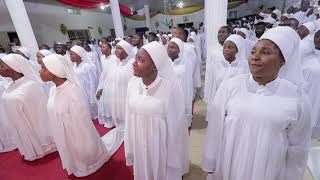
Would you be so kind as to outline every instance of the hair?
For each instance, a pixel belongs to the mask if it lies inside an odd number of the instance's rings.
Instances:
[[[0,47],[0,53],[5,53],[6,52],[4,48],[2,47]]]
[[[265,26],[267,25],[263,22],[259,22],[254,25],[256,26],[260,26],[261,25]]]
[[[107,45],[108,47],[108,48],[112,49],[112,45],[109,43],[102,43],[102,45]]]
[[[293,18],[290,18],[285,21],[293,21],[297,24],[299,25],[299,21],[297,19]]]
[[[223,28],[227,30],[228,34],[231,34],[232,32],[232,30],[228,27],[230,26],[221,26],[220,29]]]
[[[135,33],[132,35],[137,35],[141,38],[139,39],[143,39],[143,34],[141,33],[137,33],[139,32]]]
[[[153,36],[154,38],[158,38],[157,37],[156,33],[152,32],[149,32],[149,35]]]

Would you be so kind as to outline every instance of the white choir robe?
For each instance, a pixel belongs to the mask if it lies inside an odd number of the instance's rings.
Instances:
[[[245,63],[245,60],[237,59],[230,63],[226,60],[225,59],[224,57],[220,58],[217,57],[215,61],[211,62],[211,65],[208,67],[211,68],[207,70],[208,72],[208,80],[206,81],[205,88],[205,100],[208,104],[213,100],[218,89],[220,85],[224,80],[229,79],[235,76],[240,74],[244,74],[248,72],[248,65],[249,64]]]
[[[203,159],[202,168],[205,172],[214,172],[208,175],[207,180],[263,180],[303,180],[309,148],[310,136],[311,134],[310,105],[306,96],[303,91],[292,83],[286,80],[278,78],[264,86],[259,85],[253,78],[251,74],[247,74],[237,76],[222,83],[217,93],[213,102],[208,108],[208,126]]]
[[[112,128],[114,125],[112,121],[110,112],[108,112],[108,106],[104,99],[102,95],[101,96],[99,100],[97,100],[98,112],[98,119],[99,123],[104,125],[104,126],[108,128]],[[115,55],[110,55],[107,57],[104,55],[101,56],[102,73],[100,77],[99,84],[97,90],[97,92],[102,89],[103,90],[104,83],[107,75],[112,69],[112,68],[115,63],[116,58]]]
[[[181,57],[180,57],[172,62],[172,67],[179,82],[183,90],[183,93],[185,105],[186,118],[188,127],[191,127],[192,121],[192,110],[193,94],[190,92],[193,92],[193,85],[192,74],[190,73],[192,70],[188,68],[185,61],[186,60]],[[170,61],[172,61],[171,58]]]
[[[139,49],[138,50],[137,46],[133,46],[132,51],[132,52],[134,56],[134,58],[137,53]]]
[[[18,147],[15,145],[16,137],[17,137],[15,128],[8,122],[8,119],[5,111],[3,106],[3,102],[1,98],[0,99],[0,153],[8,152],[16,149]],[[0,98],[1,96],[5,90],[7,88],[8,84],[7,80],[3,78],[0,75]]]
[[[6,114],[9,122],[11,126],[15,128],[17,133],[16,144],[19,151],[24,157],[25,161],[26,160],[32,161],[41,158],[50,153],[56,151],[56,149],[48,123],[48,114],[46,108],[47,100],[47,96],[42,89],[41,84],[35,81],[29,79],[25,77],[22,77],[17,80],[12,82],[4,92],[1,99]]]
[[[85,97],[81,88],[67,80],[51,92],[47,105],[50,121],[50,123],[53,134],[62,163],[63,169],[67,169],[68,175],[73,174],[78,177],[86,176],[95,172],[111,157],[93,124]]]
[[[96,71],[94,65],[85,62],[81,62],[79,65],[75,64],[74,64],[73,68],[77,76],[80,81],[84,91],[88,104],[90,108],[90,113],[92,118],[94,118],[96,117],[98,112],[97,108],[96,99],[96,92],[98,84],[98,79],[96,75]]]
[[[91,63],[95,66],[96,74],[97,72],[97,77],[100,77],[102,70],[100,58],[96,51],[92,49],[90,52],[86,52],[88,53],[88,56],[91,61]]]
[[[312,51],[310,54],[303,57],[301,57],[302,65],[302,69],[305,82],[305,89],[306,93],[309,98],[312,108],[312,112],[311,116],[313,121],[313,131],[312,138],[315,139],[320,139],[320,98],[319,94],[320,90],[320,86],[319,82],[320,76],[320,64],[318,60],[320,57],[318,56]]]
[[[116,127],[110,131],[105,135],[102,138],[104,142],[107,145],[109,153],[114,154],[123,142],[124,134],[125,117],[126,105],[126,98],[128,83],[130,79],[133,75],[132,64],[135,60],[131,58],[124,59],[121,61],[115,56],[113,56],[115,62],[110,71],[107,75],[104,82],[102,99],[104,97],[103,101],[107,104],[107,112],[110,113],[113,122]]]
[[[147,88],[143,83],[141,78],[134,77],[130,80],[128,88],[125,127],[125,150],[126,164],[134,168],[134,180],[181,180],[183,175],[189,171],[188,144],[188,133],[183,100],[184,101],[181,85],[177,82],[164,79],[158,76],[154,82]]]
[[[200,68],[197,68],[201,65],[200,64],[197,60],[197,58],[194,46],[193,46],[188,43],[184,43],[184,52],[183,50],[184,55],[183,55],[185,60],[186,59],[190,67],[191,65],[192,69],[192,73],[191,71],[193,78],[193,83],[194,89],[202,87],[201,86],[201,81],[200,72]],[[195,96],[195,92],[193,89],[193,99]]]
[[[200,47],[198,43],[198,40],[196,40],[196,42],[190,43],[189,44],[194,48],[196,55],[196,67],[195,74],[196,72],[195,76],[196,80],[195,81],[196,85],[195,83],[195,88],[200,88],[201,86],[201,56]],[[198,37],[196,38],[198,39]]]

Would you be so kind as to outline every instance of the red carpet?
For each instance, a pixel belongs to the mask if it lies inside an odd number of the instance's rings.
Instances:
[[[124,147],[123,144],[113,157],[96,172],[86,177],[78,178],[74,176],[68,176],[66,171],[63,170],[60,158],[57,152],[51,154],[41,159],[31,162],[25,161],[21,156],[18,150],[12,152],[0,154],[0,180],[61,180],[70,179],[75,180],[79,179],[84,180],[133,180],[133,173],[132,168],[130,168],[125,165]],[[95,121],[96,128],[101,136],[107,133],[109,130],[100,125]]]

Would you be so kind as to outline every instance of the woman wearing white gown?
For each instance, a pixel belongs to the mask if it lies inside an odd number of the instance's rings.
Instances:
[[[151,42],[140,49],[133,64],[134,75],[136,76],[131,79],[128,86],[126,109],[125,132],[125,150],[126,162],[128,166],[133,165],[135,180],[181,180],[183,174],[187,173],[189,168],[188,155],[188,134],[185,113],[183,92],[179,83],[176,79],[165,50],[162,45],[156,42]]]
[[[229,79],[237,75],[242,74],[248,72],[248,68],[247,61],[245,57],[245,40],[240,36],[235,34],[228,37],[225,41],[223,45],[223,56],[218,55],[215,57],[215,61],[210,62],[213,63],[209,67],[207,75],[210,76],[211,82],[207,82],[205,87],[206,91],[205,101],[209,104],[213,100],[218,89],[220,85],[225,79]]]
[[[115,153],[123,142],[124,134],[125,117],[126,107],[126,97],[129,79],[133,76],[132,69],[132,64],[134,60],[132,57],[132,47],[127,41],[121,40],[116,46],[115,57],[112,67],[105,77],[103,88],[102,99],[103,97],[106,104],[107,112],[109,112],[113,122],[116,127],[102,137],[102,138],[108,149],[111,154]]]
[[[251,74],[241,75],[237,76],[222,83],[217,93],[213,102],[208,108],[208,117],[209,121],[202,165],[202,169],[209,173],[207,180],[302,180],[305,170],[311,132],[310,105],[306,97],[301,90],[303,79],[299,54],[299,37],[295,31],[289,27],[283,27],[279,26],[269,30],[263,35],[253,49],[249,61],[249,65]]]
[[[1,98],[0,99],[0,153],[8,152],[16,149],[17,147],[15,144],[16,135],[16,131],[14,127],[8,121],[8,119],[5,111],[3,107],[3,102]],[[0,97],[8,86],[10,84],[9,83],[6,79],[1,76],[0,77]]]
[[[83,91],[82,87],[72,67],[62,55],[52,54],[42,59],[41,68],[43,69],[40,71],[41,77],[44,81],[51,81],[55,83],[56,88],[51,91],[47,106],[49,114],[50,125],[62,163],[63,169],[67,169],[68,175],[73,174],[78,177],[86,176],[95,172],[111,157],[107,152],[106,148],[103,143],[91,120],[89,109]]]
[[[87,95],[87,99],[90,109],[91,117],[94,118],[96,117],[98,112],[97,107],[96,101],[95,94],[98,84],[98,79],[95,66],[91,63],[91,59],[90,61],[89,58],[85,49],[79,46],[75,45],[70,50],[70,57],[71,61],[75,63],[73,67],[75,72],[77,75],[79,79],[84,90],[86,97]]]
[[[43,58],[49,55],[53,54],[53,52],[45,49],[38,51],[36,55],[38,65],[40,66],[40,62],[41,62]],[[43,86],[42,84],[43,89],[47,95],[49,95],[50,89],[55,85],[51,82],[43,82]]]
[[[188,64],[188,60],[183,56],[184,46],[183,41],[177,38],[172,38],[168,44],[167,52],[170,59],[173,70],[183,90],[183,93],[185,105],[186,120],[187,120],[188,127],[191,127],[192,121],[192,109],[193,93],[192,95],[193,89],[193,82],[192,73],[191,75],[192,70]]]
[[[25,160],[32,161],[40,158],[52,152],[56,151],[56,148],[49,130],[47,109],[45,108],[47,101],[47,96],[41,86],[42,81],[25,58],[17,54],[10,54],[0,59],[0,75],[4,77],[9,77],[13,80],[9,85],[2,95],[1,100],[9,122],[16,130],[17,132],[16,144],[20,152],[24,157]]]

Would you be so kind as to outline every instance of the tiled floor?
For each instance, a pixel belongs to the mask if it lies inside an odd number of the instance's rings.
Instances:
[[[190,151],[191,167],[189,175],[188,175],[183,179],[186,180],[205,180],[206,178],[206,174],[200,169],[200,165],[202,152],[203,143],[204,139],[205,131],[207,125],[205,121],[206,112],[205,103],[202,101],[197,101],[195,107],[195,111],[192,130],[191,129],[190,144]],[[305,174],[304,180],[314,180],[310,174],[308,170],[307,170]],[[315,144],[318,145],[320,144]]]

